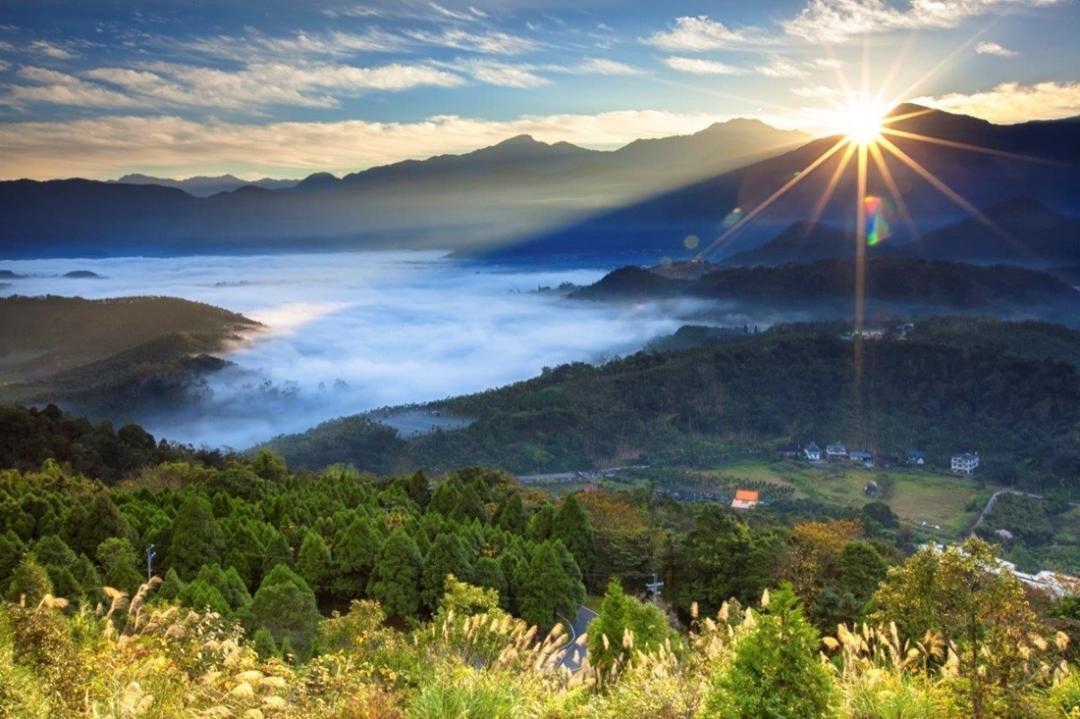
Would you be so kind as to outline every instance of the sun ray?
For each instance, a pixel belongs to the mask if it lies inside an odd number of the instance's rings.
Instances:
[[[839,150],[848,140],[840,139],[829,149],[790,179],[781,187],[773,193],[722,234],[701,252],[701,256],[706,256],[722,244],[755,217],[767,208],[780,197],[810,174]]]
[[[891,86],[901,68],[906,64],[906,60],[915,40],[915,33],[913,30],[908,36],[901,50],[897,54],[888,74],[880,84],[875,99],[878,104],[882,104],[895,105],[895,102],[889,103],[885,97],[887,88]]]
[[[988,148],[975,145],[938,138],[888,127],[882,127],[881,132],[895,136],[943,146],[1007,158],[1052,165],[1066,166],[1069,164],[1058,161]]]
[[[857,167],[855,277],[853,336],[854,401],[853,405],[854,427],[862,429],[862,402],[861,383],[863,371],[863,330],[865,314],[866,268],[866,205],[865,201],[867,182],[867,145],[862,143],[858,146]]]
[[[935,111],[931,108],[922,108],[922,109],[898,115],[893,115],[883,118],[882,123],[883,126],[888,126],[904,120],[910,119],[926,115]]]
[[[804,234],[804,238],[808,235],[812,227],[818,220],[823,212],[825,207],[833,195],[843,173],[846,169],[856,148],[855,142],[848,142],[836,169],[828,182],[821,198],[819,199],[814,208]]]
[[[1017,241],[968,201],[888,139],[883,137],[878,140],[882,146],[925,180],[960,207],[965,210],[975,219],[1000,237],[1007,240],[1019,249],[1026,251],[1022,244]]]
[[[899,211],[901,218],[905,223],[913,239],[920,237],[920,232],[915,224],[905,200],[877,143],[873,143],[869,147],[870,154],[879,173],[893,197]]]
[[[865,290],[866,220],[867,158],[867,150],[866,145],[859,145],[857,160],[857,190],[856,217],[855,316],[855,326],[857,333],[863,327]]]
[[[940,72],[959,55],[964,52],[976,41],[992,28],[997,19],[993,20],[955,48],[935,65],[909,85],[901,92],[894,96],[899,99],[911,97],[915,90]]]

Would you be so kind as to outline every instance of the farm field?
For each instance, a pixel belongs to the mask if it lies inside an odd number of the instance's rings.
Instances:
[[[741,480],[790,486],[795,489],[795,496],[815,499],[844,506],[859,507],[871,500],[864,491],[870,481],[876,481],[879,487],[877,499],[887,504],[904,521],[927,531],[953,536],[961,535],[973,524],[981,508],[996,488],[990,484],[978,489],[977,481],[921,469],[907,468],[870,469],[841,465],[814,466],[793,461],[741,460],[715,467],[710,473],[717,479],[727,482]]]

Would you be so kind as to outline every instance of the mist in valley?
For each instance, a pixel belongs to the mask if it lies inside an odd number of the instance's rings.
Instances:
[[[38,260],[4,263],[16,276],[4,294],[81,296],[91,298],[143,295],[169,295],[207,303],[241,313],[266,325],[237,344],[225,355],[234,366],[209,375],[191,390],[192,401],[117,420],[138,420],[157,436],[198,445],[244,448],[282,433],[301,431],[325,420],[388,406],[424,402],[495,387],[533,377],[546,368],[573,361],[594,362],[638,350],[654,338],[674,332],[687,317],[699,316],[702,309],[691,301],[678,306],[649,304],[617,305],[572,301],[553,291],[536,292],[537,288],[595,282],[603,270],[502,268],[457,262],[433,252],[272,255],[268,256]],[[72,271],[89,271],[99,277],[64,277]]]

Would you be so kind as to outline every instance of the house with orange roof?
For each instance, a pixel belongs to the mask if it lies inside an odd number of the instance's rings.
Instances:
[[[738,489],[731,504],[732,509],[751,509],[757,505],[760,500],[758,490],[750,490]]]

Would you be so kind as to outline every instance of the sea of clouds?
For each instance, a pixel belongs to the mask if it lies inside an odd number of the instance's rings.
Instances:
[[[11,281],[2,294],[83,296],[89,298],[141,295],[172,295],[220,306],[264,323],[268,328],[227,354],[237,367],[211,376],[199,401],[138,418],[155,435],[198,445],[244,448],[282,433],[302,431],[328,419],[390,405],[418,403],[508,384],[540,374],[542,368],[572,361],[595,361],[635,351],[653,338],[675,331],[682,322],[669,311],[650,305],[611,305],[567,300],[555,293],[537,292],[537,287],[592,283],[602,276],[603,270],[498,268],[455,261],[438,252],[384,252],[221,257],[58,259],[5,262],[1,265],[27,277]],[[64,278],[63,273],[85,269],[101,275],[101,279]]]

